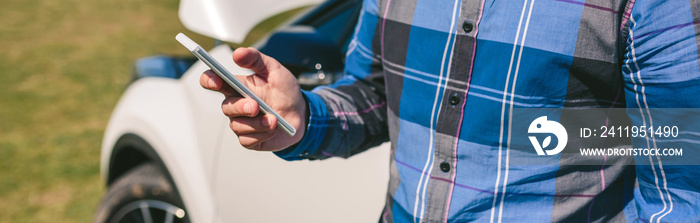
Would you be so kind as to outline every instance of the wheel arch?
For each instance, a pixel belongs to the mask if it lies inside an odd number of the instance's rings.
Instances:
[[[119,138],[113,147],[112,152],[110,156],[106,179],[107,186],[111,185],[115,181],[130,170],[139,165],[145,163],[155,163],[167,176],[172,183],[172,179],[167,168],[158,154],[148,142],[139,136],[133,133],[126,133]]]

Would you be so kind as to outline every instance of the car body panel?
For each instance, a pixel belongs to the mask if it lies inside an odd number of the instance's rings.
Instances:
[[[338,223],[349,222],[376,222],[379,218],[385,201],[389,175],[389,143],[346,159],[334,158],[318,161],[303,160],[288,162],[270,153],[246,150],[239,145],[236,137],[228,128],[223,130],[222,147],[218,155],[216,179],[214,192],[219,216],[227,222],[334,222]]]
[[[317,4],[324,0],[286,0],[282,1],[274,0],[257,0],[253,1],[245,0],[181,0],[179,8],[179,17],[184,26],[188,29],[197,33],[217,39],[230,42],[237,43],[243,42],[247,34],[255,25],[272,16],[295,8]]]

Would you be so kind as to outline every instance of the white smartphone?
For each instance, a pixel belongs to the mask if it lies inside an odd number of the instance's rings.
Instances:
[[[220,77],[234,89],[244,97],[251,98],[257,102],[261,110],[266,114],[271,114],[277,117],[278,126],[284,130],[289,136],[294,136],[297,130],[293,127],[267,104],[257,96],[248,88],[236,78],[225,68],[212,57],[203,48],[188,37],[182,33],[176,34],[176,40],[180,42],[185,47],[197,58],[208,66]]]

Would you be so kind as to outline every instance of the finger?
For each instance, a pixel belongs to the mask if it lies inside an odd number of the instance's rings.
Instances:
[[[203,88],[219,92],[227,96],[238,96],[241,95],[237,92],[230,86],[226,83],[216,74],[211,70],[206,70],[200,77],[200,84]]]
[[[268,56],[263,54],[254,48],[237,48],[233,53],[233,59],[235,63],[242,67],[247,68],[253,70],[257,74],[263,77],[267,77],[268,74],[273,71],[280,68],[281,64],[276,60]]]
[[[257,102],[254,100],[241,97],[234,96],[228,97],[222,102],[222,110],[225,115],[229,117],[239,117],[244,116],[249,117],[253,117],[257,116],[259,112],[259,108]]]
[[[275,130],[274,130],[266,132],[238,135],[239,141],[242,146],[249,149],[254,150],[261,150],[264,148],[261,148],[262,143],[272,138],[276,135],[277,131]]]
[[[264,116],[250,117],[238,117],[230,119],[230,128],[238,135],[254,133],[267,132],[276,129],[276,117],[272,115],[262,115]]]

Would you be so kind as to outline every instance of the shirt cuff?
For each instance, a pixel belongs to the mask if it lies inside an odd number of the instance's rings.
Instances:
[[[308,155],[313,154],[319,149],[327,131],[329,116],[326,104],[321,97],[313,92],[302,90],[302,93],[306,99],[310,115],[305,134],[301,141],[294,145],[280,151],[274,152],[274,154],[281,158],[289,161],[298,160],[309,158]]]

